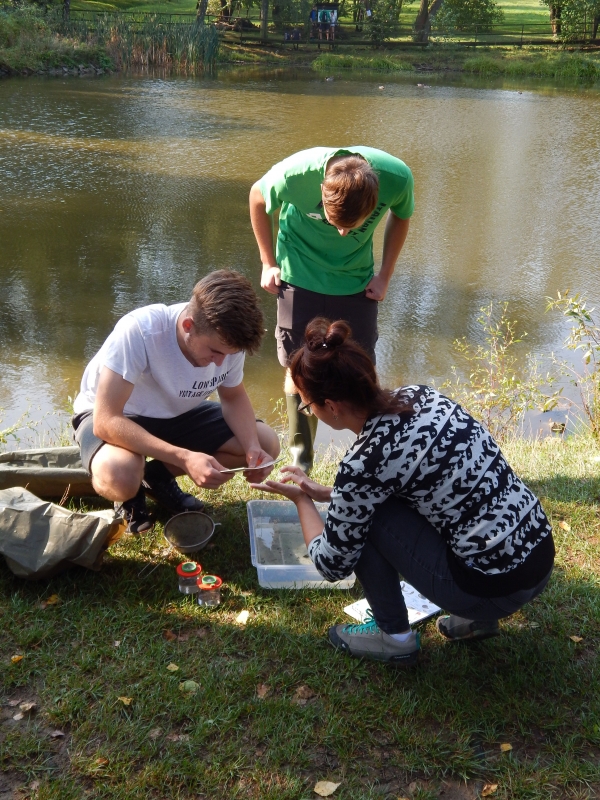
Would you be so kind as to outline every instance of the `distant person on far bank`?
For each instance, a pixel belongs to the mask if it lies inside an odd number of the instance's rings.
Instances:
[[[398,258],[405,242],[414,205],[412,172],[403,161],[383,151],[365,146],[351,146],[347,148],[315,147],[295,154],[274,165],[252,188],[250,194],[250,215],[262,262],[261,287],[277,297],[277,346],[279,362],[286,369],[292,353],[302,345],[306,326],[314,316],[345,320],[350,324],[356,338],[374,362],[377,337],[378,303],[384,299]],[[317,419],[298,413],[299,395],[287,371],[284,386],[289,424],[289,441],[294,464],[306,471],[312,467]],[[381,267],[374,273],[373,238],[376,226],[386,218]],[[279,229],[275,251],[271,217],[279,210]]]
[[[235,271],[219,270],[208,275],[195,285],[190,301],[169,306],[156,304],[137,309],[122,318],[84,371],[80,392],[74,403],[73,426],[84,466],[90,473],[97,493],[115,503],[115,509],[127,520],[129,532],[140,533],[153,527],[146,505],[146,494],[173,514],[204,509],[202,500],[181,490],[174,477],[187,474],[202,489],[216,489],[233,476],[220,470],[271,463],[279,453],[279,438],[269,426],[257,421],[242,381],[245,355],[257,352],[264,334],[263,316],[250,281]],[[216,390],[221,403],[206,400]],[[272,469],[267,467],[252,474],[264,472],[265,477]]]

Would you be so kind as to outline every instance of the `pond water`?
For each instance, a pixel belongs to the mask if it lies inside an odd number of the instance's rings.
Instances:
[[[195,281],[212,269],[232,266],[249,276],[258,288],[260,264],[248,217],[247,198],[250,185],[276,161],[297,150],[315,145],[367,144],[386,150],[408,162],[415,175],[416,213],[387,298],[380,308],[379,370],[387,383],[442,381],[454,360],[451,343],[457,336],[480,342],[479,309],[490,301],[510,300],[511,314],[528,333],[527,348],[544,355],[559,346],[566,332],[562,317],[545,314],[546,298],[563,289],[584,293],[593,303],[600,299],[600,94],[591,89],[532,85],[490,86],[438,83],[419,88],[422,76],[325,79],[312,73],[278,73],[246,70],[196,78],[124,75],[85,79],[29,78],[0,81],[0,385],[1,429],[27,410],[34,420],[65,408],[76,393],[83,369],[119,318],[133,308],[155,302],[171,303],[186,300]],[[275,299],[262,292],[269,333],[260,355],[247,360],[246,384],[258,414],[272,420],[282,381],[274,346]],[[51,423],[45,418],[26,438],[37,436]],[[375,239],[376,257],[381,257],[382,226]]]

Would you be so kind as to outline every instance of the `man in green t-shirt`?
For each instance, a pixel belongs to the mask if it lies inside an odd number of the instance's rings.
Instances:
[[[377,304],[384,299],[397,260],[407,235],[414,204],[412,173],[404,162],[380,150],[361,145],[342,149],[317,147],[299,152],[274,165],[252,188],[250,194],[250,215],[262,262],[261,287],[278,297],[276,338],[280,363],[286,368],[291,353],[300,346],[307,323],[316,316],[348,320],[355,337],[374,360],[377,337]],[[290,431],[290,446],[296,464],[307,470],[312,464],[316,418],[298,413],[299,396],[287,373],[285,387]],[[379,273],[374,274],[373,237],[376,226],[387,213],[382,261]],[[271,215],[279,209],[279,228],[275,255]]]

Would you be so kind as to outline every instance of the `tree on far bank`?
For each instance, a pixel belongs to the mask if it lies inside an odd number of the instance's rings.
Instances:
[[[600,23],[600,0],[558,0],[541,0],[542,4],[548,6],[553,33],[563,41],[569,41],[596,40]]]

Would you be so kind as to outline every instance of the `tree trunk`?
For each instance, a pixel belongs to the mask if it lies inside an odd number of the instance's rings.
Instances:
[[[63,15],[65,20],[69,20],[70,18],[70,0],[63,0]]]
[[[416,41],[424,43],[428,42],[431,26],[432,18],[442,6],[443,0],[434,0],[429,6],[429,0],[421,0],[418,14],[414,25],[415,37]]]
[[[598,29],[600,24],[600,15],[596,15],[593,17],[592,34],[592,41],[595,41],[597,38]]]
[[[208,0],[197,0],[196,8],[197,12],[197,23],[204,24],[207,8]]]
[[[558,5],[549,5],[550,13],[550,18],[552,29],[553,34],[557,36],[561,34],[561,17],[562,7]]]
[[[268,38],[268,16],[269,0],[261,0],[261,41],[266,42]]]

